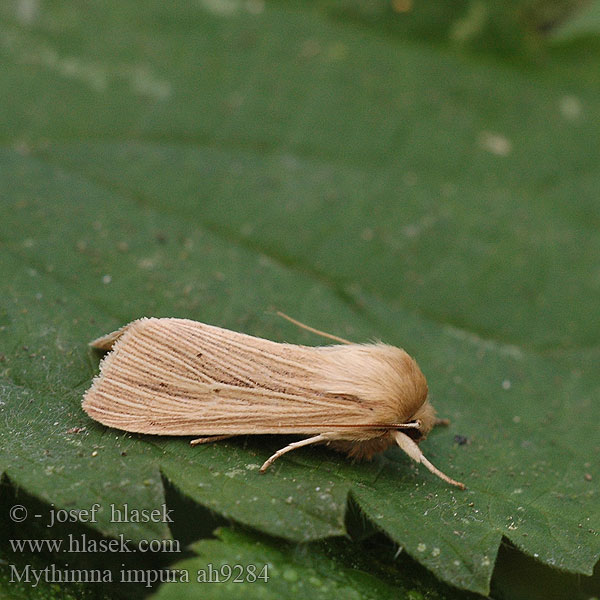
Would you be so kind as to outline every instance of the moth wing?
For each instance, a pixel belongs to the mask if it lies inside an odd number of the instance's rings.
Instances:
[[[96,339],[89,343],[89,346],[96,348],[100,350],[107,351],[111,350],[116,342],[132,324],[127,324],[119,329],[106,335]]]
[[[83,407],[90,417],[106,425],[133,432],[169,435],[201,435],[283,433],[318,433],[330,428],[364,425],[364,410],[358,398],[321,391],[313,385],[315,374],[312,367],[319,354],[314,348],[277,343],[184,319],[141,319],[93,342],[96,347],[113,350],[101,361],[101,372],[84,396]]]

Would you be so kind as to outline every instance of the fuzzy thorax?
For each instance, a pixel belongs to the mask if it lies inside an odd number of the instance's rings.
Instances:
[[[432,429],[435,419],[433,409],[427,401],[428,390],[426,380],[416,362],[402,349],[381,343],[364,345],[354,344],[343,346],[333,346],[316,348],[319,358],[313,383],[314,387],[329,395],[338,395],[356,399],[364,416],[363,423],[365,430],[376,429],[380,426],[405,423],[419,418],[422,422],[422,437]],[[370,431],[368,437],[377,437],[381,433]],[[324,422],[324,431],[328,425]]]

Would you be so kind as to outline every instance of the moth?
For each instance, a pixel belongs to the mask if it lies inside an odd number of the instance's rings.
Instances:
[[[90,343],[92,347],[109,352],[100,363],[100,372],[84,395],[83,408],[90,417],[107,426],[136,433],[179,436],[203,436],[191,441],[192,445],[248,434],[302,434],[310,436],[283,447],[266,460],[260,469],[262,473],[277,459],[288,452],[304,446],[323,443],[354,458],[368,459],[396,444],[412,459],[448,483],[464,490],[464,485],[441,472],[424,456],[418,445],[439,422],[429,401],[426,380],[414,359],[402,349],[382,343],[357,344],[307,326],[280,313],[293,323],[339,343],[315,347],[275,342],[186,319],[172,318],[142,318]]]

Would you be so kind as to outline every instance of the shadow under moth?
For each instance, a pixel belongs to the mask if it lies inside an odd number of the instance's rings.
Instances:
[[[262,473],[278,458],[289,451],[312,444],[323,443],[354,458],[367,459],[395,444],[414,460],[448,483],[464,490],[464,485],[441,472],[424,456],[418,445],[439,421],[429,400],[426,380],[415,361],[402,349],[382,343],[356,344],[304,325],[282,314],[287,319],[303,328],[340,343],[315,347],[275,342],[186,319],[172,318],[142,318],[90,343],[92,347],[109,352],[100,363],[100,373],[84,395],[83,408],[90,417],[105,425],[127,431],[147,434],[204,436],[191,441],[192,445],[248,434],[303,434],[311,436],[289,444],[269,457],[260,469]]]

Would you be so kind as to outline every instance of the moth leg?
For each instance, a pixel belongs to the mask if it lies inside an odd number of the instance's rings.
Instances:
[[[436,418],[435,423],[434,421],[434,426],[449,426],[451,422],[450,421],[449,419],[445,418]]]
[[[331,440],[332,438],[331,434],[319,434],[319,435],[294,442],[275,452],[271,457],[266,460],[260,469],[260,473],[264,473],[269,466],[276,460],[284,454],[298,448],[312,444]]]
[[[411,458],[416,462],[424,464],[426,468],[443,480],[459,488],[464,490],[466,486],[462,483],[452,479],[439,470],[424,456],[416,443],[407,435],[399,431],[394,431],[393,434],[398,446]]]
[[[214,436],[210,436],[198,438],[190,441],[190,445],[193,446],[211,442],[218,441],[232,437],[235,437],[232,435],[216,435]]]

